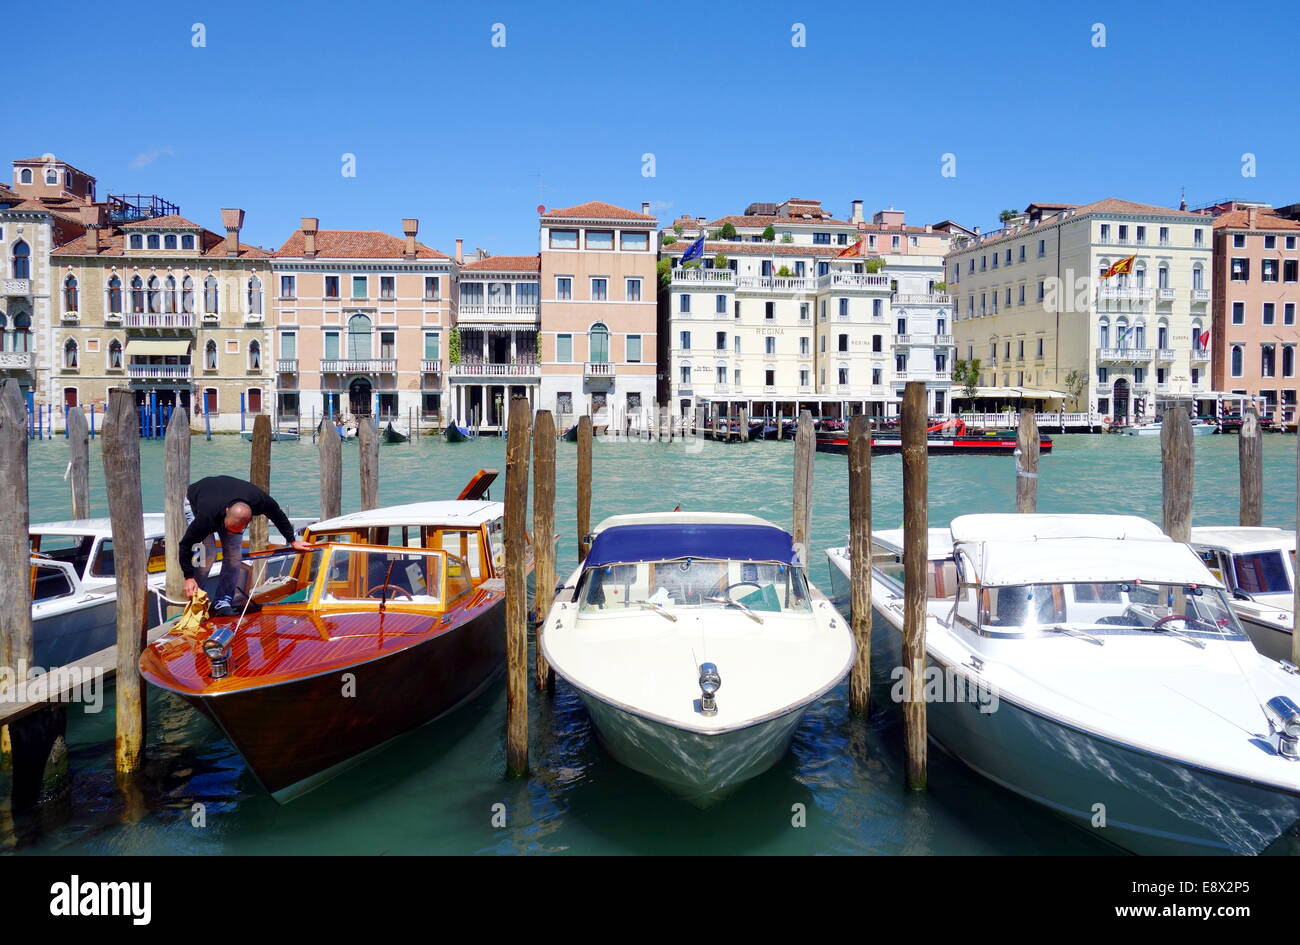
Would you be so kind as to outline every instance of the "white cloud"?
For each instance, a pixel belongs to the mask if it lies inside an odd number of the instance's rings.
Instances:
[[[174,149],[169,146],[159,148],[155,148],[148,151],[141,152],[132,159],[129,166],[134,169],[140,169],[146,167],[154,162],[160,157],[166,155],[170,155],[174,153]]]

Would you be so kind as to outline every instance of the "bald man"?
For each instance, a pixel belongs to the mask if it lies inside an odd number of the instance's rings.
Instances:
[[[183,507],[188,527],[179,543],[178,552],[185,579],[185,597],[192,597],[215,560],[216,540],[220,539],[222,547],[222,568],[215,594],[213,614],[219,616],[234,616],[245,610],[235,604],[235,592],[245,569],[242,560],[243,533],[254,515],[266,515],[286,539],[297,550],[310,550],[310,544],[296,539],[292,525],[283,511],[273,498],[252,483],[231,476],[215,476],[202,479],[190,485]],[[195,548],[199,543],[205,548],[201,563]],[[251,602],[246,605],[247,613],[261,609]]]

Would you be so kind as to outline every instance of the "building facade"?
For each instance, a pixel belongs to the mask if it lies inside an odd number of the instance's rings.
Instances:
[[[1300,302],[1300,222],[1273,214],[1267,207],[1230,207],[1213,220],[1213,327],[1209,329],[1214,389],[1257,397],[1261,417],[1289,426],[1297,423],[1297,376],[1296,347],[1300,340],[1300,330],[1297,326],[1297,306]]]
[[[122,386],[134,391],[137,404],[150,412],[176,406],[189,410],[193,424],[207,423],[214,430],[235,430],[251,425],[251,416],[269,410],[271,381],[268,288],[270,281],[269,252],[238,241],[245,214],[239,209],[222,209],[224,238],[175,213],[143,219],[134,206],[109,202],[85,209],[86,233],[50,253],[58,300],[53,307],[51,381],[58,403],[68,406],[106,403],[108,389]]]
[[[621,424],[628,418],[642,417],[655,398],[657,334],[655,286],[656,272],[655,220],[644,203],[640,213],[597,201],[540,214],[541,381],[539,407],[554,410],[561,425],[587,412],[599,422]]]
[[[1119,423],[1152,416],[1167,402],[1195,400],[1213,409],[1209,353],[1196,342],[1210,326],[1212,274],[1211,220],[1199,214],[1110,198],[1086,205],[1032,204],[996,232],[957,238],[947,258],[947,286],[954,299],[956,356],[966,362],[980,362],[976,404],[987,407],[1028,402],[1047,408],[1094,412]],[[1134,255],[1131,273],[1100,278],[1112,265]]]
[[[446,391],[445,337],[454,323],[456,263],[448,256],[417,241],[418,219],[402,220],[403,238],[375,231],[319,229],[319,218],[302,218],[300,226],[274,254],[271,262],[275,323],[275,376],[277,380],[277,410],[282,424],[306,423],[327,415],[346,418],[365,416],[441,419]]]

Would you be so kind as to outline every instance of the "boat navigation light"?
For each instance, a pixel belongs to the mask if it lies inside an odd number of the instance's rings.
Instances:
[[[720,675],[715,664],[706,661],[699,666],[699,683],[701,691],[700,710],[703,715],[710,717],[717,715],[715,695],[720,688],[722,683]]]
[[[204,653],[208,656],[211,666],[211,678],[216,679],[224,678],[227,674],[228,648],[235,635],[234,626],[224,626],[214,629],[202,646]]]
[[[1293,761],[1300,760],[1300,710],[1292,700],[1285,696],[1277,696],[1267,701],[1267,708],[1275,720],[1279,733],[1279,752],[1283,757]]]

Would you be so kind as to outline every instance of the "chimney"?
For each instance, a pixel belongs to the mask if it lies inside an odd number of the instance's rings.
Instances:
[[[980,235],[980,227],[977,225],[973,227],[973,232],[976,236]]]
[[[852,200],[852,212],[850,217],[850,221],[855,223],[864,222],[863,209],[863,200],[859,199]]]
[[[650,202],[644,200],[641,205],[641,210],[642,214],[646,215],[650,215]]]
[[[100,230],[105,218],[105,206],[98,204],[93,204],[80,208],[81,221],[86,228],[86,240],[87,250],[94,255],[100,251]]]
[[[416,236],[418,232],[418,219],[414,218],[403,218],[402,223],[402,229],[405,237],[404,258],[408,260],[413,260],[417,257],[416,242]]]
[[[1252,206],[1248,208],[1247,212],[1248,218],[1248,224],[1249,228],[1254,229],[1257,223],[1257,207]]]
[[[455,241],[455,261],[459,264],[463,264],[463,246],[464,242],[463,238],[457,238]]]
[[[315,259],[317,254],[316,240],[319,224],[319,218],[300,218],[300,228],[304,235],[304,243],[303,256],[307,259]]]
[[[227,234],[226,238],[225,255],[229,257],[239,256],[239,235],[244,218],[244,211],[240,209],[230,209],[224,208],[221,210],[222,222]]]
[[[926,224],[924,230],[927,234],[933,232],[933,225],[929,224]]]

